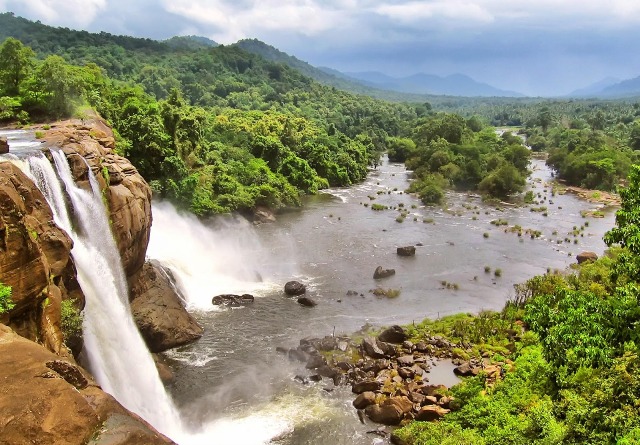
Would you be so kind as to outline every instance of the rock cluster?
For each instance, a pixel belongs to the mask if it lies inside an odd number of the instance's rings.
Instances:
[[[354,407],[373,421],[387,425],[397,425],[404,420],[414,419],[427,421],[439,419],[449,412],[452,398],[445,395],[447,388],[441,385],[429,385],[428,374],[434,356],[450,356],[453,345],[440,337],[434,337],[415,345],[407,340],[407,335],[400,326],[392,326],[384,331],[377,337],[367,336],[357,345],[348,337],[332,337],[301,339],[299,346],[291,349],[277,348],[279,352],[287,355],[290,359],[304,363],[310,374],[297,376],[298,381],[304,382],[321,380],[323,377],[331,379],[335,385],[350,384],[353,393],[357,395],[353,403]],[[362,358],[355,362],[349,359],[328,361],[325,356],[328,351],[342,351],[344,357],[352,357],[356,350]],[[332,357],[341,357],[339,353]]]

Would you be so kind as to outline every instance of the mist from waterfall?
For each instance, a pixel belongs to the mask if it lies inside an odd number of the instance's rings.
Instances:
[[[147,256],[157,260],[170,269],[190,308],[205,311],[215,310],[211,302],[213,296],[231,293],[238,294],[263,292],[279,288],[293,276],[298,275],[297,263],[292,257],[293,248],[286,245],[290,240],[280,239],[273,242],[284,247],[285,255],[280,255],[263,245],[256,233],[254,226],[242,217],[221,217],[208,222],[203,222],[193,215],[179,212],[169,202],[153,202],[153,224]]]

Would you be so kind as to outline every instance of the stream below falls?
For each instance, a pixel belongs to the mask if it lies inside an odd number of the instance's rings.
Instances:
[[[346,189],[333,189],[307,199],[303,208],[280,214],[276,223],[253,226],[242,219],[220,218],[203,222],[178,212],[168,203],[154,202],[154,221],[148,255],[171,269],[192,311],[206,330],[199,342],[165,353],[177,377],[168,388],[184,418],[193,427],[216,424],[210,443],[261,444],[370,444],[387,443],[369,432],[379,426],[373,423],[361,424],[351,404],[353,397],[349,387],[334,388],[330,380],[304,385],[293,379],[297,374],[308,375],[303,365],[291,362],[275,351],[276,346],[295,347],[302,337],[352,333],[367,323],[376,326],[409,323],[459,312],[476,312],[486,309],[500,310],[513,293],[513,285],[550,269],[566,269],[580,251],[604,252],[603,234],[614,225],[615,209],[598,206],[568,194],[552,196],[551,173],[542,160],[532,160],[529,186],[541,203],[526,207],[484,204],[478,196],[454,192],[447,193],[447,209],[424,207],[416,197],[402,193],[408,186],[408,173],[403,165],[385,162],[363,183]],[[211,305],[211,297],[224,293],[253,293],[255,303],[243,308],[221,309]],[[284,282],[295,279],[307,284],[307,294],[319,304],[313,308],[302,307],[283,293]],[[451,364],[444,363],[431,373],[432,383],[455,384]],[[397,222],[398,210],[373,211],[371,203],[404,208],[410,213],[403,222]],[[376,297],[368,291],[379,286],[401,290],[397,298]],[[375,267],[394,268],[397,274],[384,280],[372,279]],[[504,231],[513,225],[542,232],[539,238]],[[415,257],[397,257],[396,247],[417,244]],[[581,211],[600,209],[603,218],[583,217]],[[496,219],[508,220],[508,226],[491,225]],[[445,288],[443,282],[456,283],[457,290]],[[546,211],[531,211],[530,207],[547,207]],[[501,278],[493,275],[496,267],[502,270]],[[585,229],[574,238],[574,227]]]

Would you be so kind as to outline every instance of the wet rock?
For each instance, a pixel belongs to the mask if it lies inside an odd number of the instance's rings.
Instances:
[[[352,384],[352,392],[358,394],[368,391],[375,392],[379,390],[381,386],[380,382],[373,380],[366,380],[368,381],[363,381]]]
[[[400,256],[410,257],[411,256],[415,256],[416,249],[415,246],[406,246],[402,247],[398,247],[397,250],[397,255]]]
[[[379,266],[375,269],[373,277],[375,279],[381,279],[389,277],[395,275],[395,269],[383,269],[382,266]]]
[[[323,356],[319,355],[313,355],[309,357],[305,366],[308,369],[315,369],[327,364],[326,360]]]
[[[272,210],[266,207],[259,206],[254,209],[254,224],[258,224],[271,223],[276,221],[276,218]]]
[[[223,305],[231,307],[238,307],[246,305],[253,303],[255,299],[253,295],[247,294],[238,295],[234,294],[224,294],[213,297],[212,302],[213,305]]]
[[[304,352],[298,349],[290,349],[288,352],[288,356],[290,360],[293,360],[302,362],[306,362],[308,358],[308,355]]]
[[[185,308],[183,300],[167,271],[157,261],[151,261],[144,264],[142,268],[130,278],[131,311],[137,326],[151,352],[159,352],[195,341],[202,336],[204,331],[194,318]]]
[[[6,137],[2,136],[0,136],[0,154],[4,154],[9,153],[9,145]]]
[[[309,297],[304,296],[298,298],[297,301],[300,305],[307,307],[313,307],[317,305],[317,302]]]
[[[288,349],[284,347],[279,346],[275,348],[277,353],[286,354],[288,353]]]
[[[430,405],[428,406],[423,406],[420,410],[416,415],[415,420],[422,421],[433,421],[438,420],[451,411],[436,405]]]
[[[285,294],[289,295],[290,296],[296,296],[304,294],[306,292],[306,288],[305,285],[297,281],[290,281],[285,284],[284,290]]]
[[[581,264],[588,261],[595,261],[598,259],[598,255],[595,252],[585,251],[577,255],[576,259],[577,259],[578,264]]]
[[[323,381],[322,380],[322,376],[318,374],[314,374],[314,375],[309,376],[309,380],[315,382]]]
[[[365,391],[357,396],[353,402],[353,406],[357,409],[365,409],[367,406],[375,404],[376,394],[371,391]]]
[[[358,291],[348,290],[346,294],[348,296],[356,296],[360,293],[356,292]]]
[[[370,405],[365,408],[366,417],[377,423],[381,423],[387,425],[398,425],[404,416],[399,407],[395,405]]]
[[[402,327],[397,325],[393,325],[382,332],[378,337],[379,340],[384,342],[398,344],[402,344],[406,339],[407,341],[408,336]]]

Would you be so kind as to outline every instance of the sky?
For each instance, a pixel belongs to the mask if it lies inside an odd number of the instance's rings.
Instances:
[[[0,0],[0,11],[11,11],[20,16],[47,24],[97,32],[103,31],[161,40],[176,35],[202,35],[225,45],[244,38],[256,38],[316,66],[325,66],[345,72],[377,71],[394,76],[405,76],[421,72],[439,75],[461,73],[499,88],[536,96],[563,95],[607,77],[626,79],[640,76],[640,0],[291,0]]]

